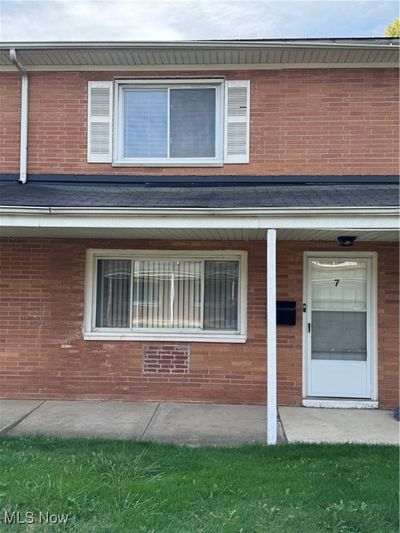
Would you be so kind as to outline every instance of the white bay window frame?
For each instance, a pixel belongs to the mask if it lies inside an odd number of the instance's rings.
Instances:
[[[135,79],[119,79],[114,81],[114,113],[113,166],[169,167],[222,167],[224,163],[224,79],[149,79],[145,80]],[[186,89],[205,88],[213,88],[216,92],[215,127],[215,157],[183,158],[170,158],[169,153],[170,131],[169,133],[170,114],[169,93],[172,88]],[[132,158],[124,157],[124,105],[123,90],[136,89],[167,89],[168,97],[167,118],[168,122],[167,143],[167,158]]]
[[[228,343],[245,343],[247,336],[247,252],[234,250],[210,251],[123,250],[101,249],[88,249],[86,256],[85,294],[85,304],[83,334],[84,340],[159,341],[215,342]],[[124,328],[96,327],[97,291],[97,263],[99,259],[129,260],[133,261],[138,260],[154,260],[173,261],[198,260],[204,262],[208,260],[215,261],[239,261],[238,314],[238,330],[214,330],[179,328],[164,328],[160,329],[140,328],[134,328],[132,322],[130,327]],[[133,279],[131,282],[131,305],[133,305],[132,294]],[[204,299],[203,299],[201,312],[203,317]],[[202,283],[204,286],[204,275]]]

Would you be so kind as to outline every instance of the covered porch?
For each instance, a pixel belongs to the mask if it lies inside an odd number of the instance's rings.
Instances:
[[[240,209],[114,208],[31,207],[27,208],[2,208],[2,234],[14,250],[18,243],[45,246],[48,261],[53,261],[52,272],[58,264],[68,280],[79,279],[74,297],[81,309],[73,321],[74,333],[68,333],[62,342],[60,332],[42,322],[39,336],[46,332],[48,345],[56,343],[62,363],[53,372],[50,385],[32,386],[4,389],[6,396],[12,398],[134,399],[200,401],[224,403],[266,404],[266,439],[269,444],[276,444],[278,436],[278,404],[341,407],[391,407],[397,398],[397,363],[396,348],[398,307],[396,301],[398,279],[397,260],[398,238],[396,209],[374,208],[359,210],[352,208]],[[114,364],[104,362],[104,353],[128,353],[125,347],[108,339],[83,340],[78,330],[83,314],[83,281],[79,278],[85,265],[81,257],[76,271],[69,270],[62,249],[68,249],[70,254],[81,253],[90,248],[142,250],[245,250],[248,255],[248,268],[246,327],[238,349],[227,340],[214,344],[213,339],[190,341],[190,368],[181,375],[146,375],[141,365],[143,342],[134,340],[134,355],[139,361],[131,378],[123,376],[132,370],[127,366],[109,376],[105,367],[99,375],[94,372],[92,363],[86,368],[82,360],[87,343],[91,344],[90,359],[101,353],[101,365]],[[355,324],[365,337],[365,371],[360,385],[353,371],[360,361],[343,361],[337,368],[343,377],[353,373],[354,390],[346,394],[339,386],[337,395],[329,387],[331,365],[321,372],[313,367],[311,329],[313,305],[308,261],[322,257],[328,266],[337,259],[354,258],[349,262],[365,269],[363,301],[368,308],[364,326]],[[296,303],[294,323],[277,322],[277,301]],[[63,356],[69,354],[78,362],[79,372],[66,368]],[[357,237],[352,247],[341,247],[336,239],[341,236]],[[325,387],[312,389],[310,383],[317,375]],[[183,337],[168,337],[168,344],[183,344]],[[61,277],[55,285],[61,290],[63,286]],[[28,259],[24,272],[29,274],[30,264]],[[143,338],[146,347],[152,340]],[[325,302],[329,309],[329,296]]]

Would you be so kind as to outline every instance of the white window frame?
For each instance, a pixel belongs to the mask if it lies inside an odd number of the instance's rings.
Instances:
[[[169,167],[198,167],[223,166],[224,160],[224,79],[149,79],[145,80],[131,79],[127,79],[115,80],[114,95],[115,95],[114,108],[114,123],[113,127],[114,133],[113,137],[114,141],[113,158],[112,166]],[[215,141],[215,157],[211,158],[168,158],[127,158],[123,157],[123,92],[126,89],[138,88],[147,89],[155,88],[162,89],[170,89],[175,87],[191,89],[196,88],[215,88],[216,92]],[[169,109],[168,111],[168,143],[169,141]]]
[[[86,255],[85,300],[83,334],[84,340],[115,340],[126,341],[130,340],[145,341],[172,341],[238,343],[246,343],[247,335],[247,252],[234,250],[208,251],[184,251],[148,250],[88,249]],[[213,260],[239,261],[238,315],[238,327],[237,331],[227,330],[190,330],[175,328],[158,330],[126,328],[99,328],[95,326],[96,311],[97,259],[107,259],[154,260],[159,259],[176,261],[181,260],[197,259],[202,261]]]

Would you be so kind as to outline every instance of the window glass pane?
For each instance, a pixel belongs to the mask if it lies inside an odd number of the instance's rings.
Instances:
[[[145,89],[141,90],[123,90],[124,116],[124,157],[129,158],[165,158],[167,155],[167,115],[168,95],[166,89]]]
[[[98,259],[97,264],[97,298],[96,321],[96,327],[111,327],[116,328],[129,327],[130,301],[130,292],[131,260]]]
[[[171,295],[171,273],[173,269],[173,263],[170,261],[160,261],[144,260],[142,261],[135,261],[134,268],[133,307],[133,327],[142,328],[171,328],[171,323],[172,302]]]
[[[367,339],[366,331],[367,313],[362,311],[358,312],[322,311],[312,311],[312,359],[345,360],[352,360],[365,361],[367,357],[366,339]]]
[[[201,296],[202,274],[202,262],[196,261],[177,261],[174,266],[173,278],[174,298],[173,327],[180,328],[201,328]]]
[[[170,94],[170,157],[177,158],[190,158],[215,157],[215,122],[216,90],[212,88],[206,89],[171,89]]]
[[[339,360],[352,360],[365,361],[367,356],[367,261],[354,258],[319,258],[311,262],[312,288],[312,359]]]
[[[134,272],[133,311],[133,327],[142,328],[201,328],[201,261],[135,261]]]
[[[355,259],[319,259],[312,262],[312,305],[313,309],[336,310],[366,310],[367,304],[367,263],[364,261],[359,261]]]
[[[204,329],[238,330],[238,294],[239,272],[239,265],[238,261],[205,261],[204,300]]]

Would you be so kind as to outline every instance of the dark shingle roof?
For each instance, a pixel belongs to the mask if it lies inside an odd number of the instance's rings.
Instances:
[[[14,181],[0,181],[0,206],[66,207],[116,207],[149,208],[292,208],[345,207],[390,207],[397,206],[399,202],[399,185],[393,182],[381,183],[332,183],[331,176],[328,183],[253,183],[233,185],[223,184],[208,184],[200,186],[192,184],[128,183],[122,184],[99,183],[88,184],[28,181],[24,186]]]

